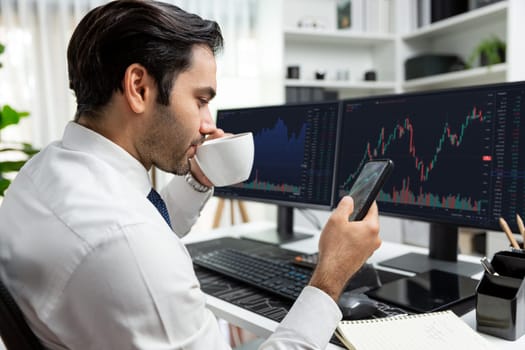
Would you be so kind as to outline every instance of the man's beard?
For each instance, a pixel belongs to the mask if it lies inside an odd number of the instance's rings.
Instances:
[[[175,167],[175,170],[171,172],[176,175],[185,175],[191,171],[191,165],[189,157],[188,159],[187,157],[186,162],[178,161]],[[201,135],[199,139],[193,141],[191,145],[199,145],[203,143],[205,139],[205,135]],[[186,154],[184,153],[183,157],[186,157]]]
[[[190,172],[191,168],[191,165],[189,159],[187,159],[187,161],[183,163],[184,162],[178,162],[175,168],[172,172],[173,174],[178,175],[185,175]]]
[[[151,159],[154,166],[163,171],[177,175],[186,175],[190,170],[190,163],[187,154],[188,149],[185,148],[183,143],[174,144],[170,142],[166,141],[166,130],[172,129],[175,122],[175,132],[171,137],[175,139],[185,139],[182,130],[177,127],[177,117],[173,112],[169,110],[169,106],[157,105],[157,111],[154,123],[150,130],[152,131],[147,137],[144,143],[149,150]],[[167,154],[167,150],[172,150],[171,154]],[[172,149],[175,145],[180,149]]]

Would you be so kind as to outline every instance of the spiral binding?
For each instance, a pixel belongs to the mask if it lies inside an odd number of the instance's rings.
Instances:
[[[412,314],[402,315],[398,315],[390,317],[379,318],[359,320],[354,320],[350,321],[346,320],[341,321],[342,324],[367,324],[385,322],[396,320],[400,320],[409,319],[419,318],[433,316],[450,312],[451,311],[445,310],[447,311],[438,311],[430,313]]]

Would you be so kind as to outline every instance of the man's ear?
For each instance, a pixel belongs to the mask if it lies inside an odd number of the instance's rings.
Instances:
[[[153,96],[152,90],[154,81],[148,73],[145,67],[139,64],[135,63],[132,64],[126,69],[123,80],[123,86],[124,96],[127,101],[130,108],[134,113],[140,114],[145,111],[147,104],[152,103],[149,101]]]

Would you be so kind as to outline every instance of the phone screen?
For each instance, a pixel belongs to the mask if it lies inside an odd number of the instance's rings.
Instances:
[[[390,174],[393,167],[393,161],[386,159],[379,160],[373,160],[366,163],[360,173],[353,185],[348,194],[354,199],[354,210],[349,217],[349,221],[360,220],[365,216],[374,200],[375,200],[382,186]]]

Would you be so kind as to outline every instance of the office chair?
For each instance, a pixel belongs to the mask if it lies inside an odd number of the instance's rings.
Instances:
[[[37,350],[44,349],[42,345],[36,336],[29,327],[20,309],[3,283],[0,280],[0,335],[4,344],[8,350]]]

